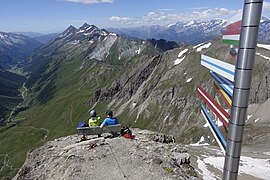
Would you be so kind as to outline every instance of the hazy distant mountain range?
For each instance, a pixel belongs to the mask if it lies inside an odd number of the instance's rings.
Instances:
[[[131,28],[109,28],[109,30],[118,34],[127,35],[125,36],[135,37],[143,39],[147,39],[151,38],[158,39],[163,39],[195,45],[204,42],[211,40],[217,37],[222,35],[224,28],[228,25],[226,20],[218,19],[212,19],[214,20],[200,21],[179,22],[163,26],[156,25],[150,26],[146,26]],[[262,16],[260,31],[259,41],[265,43],[270,43],[270,20]]]
[[[38,41],[43,44],[45,44],[59,35],[61,33],[51,33],[47,34],[32,32],[13,32],[16,34],[27,36],[32,38]]]
[[[194,44],[193,45],[208,41],[220,35],[221,35],[221,30],[226,26],[227,22],[224,20],[218,19],[207,21],[198,22],[200,21],[180,22],[163,26],[155,25],[151,26],[147,26],[132,28],[110,29],[109,30],[116,33],[132,37],[135,37],[145,39],[150,38],[159,39],[163,39],[190,44]]]
[[[11,33],[0,32],[0,65],[4,68],[8,68],[12,66],[18,65],[18,64],[26,62],[28,60],[28,56],[31,54],[33,50],[41,45],[41,43],[29,37],[22,35],[15,34]]]

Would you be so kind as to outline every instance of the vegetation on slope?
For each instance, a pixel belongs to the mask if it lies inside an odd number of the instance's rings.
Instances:
[[[0,119],[3,118],[4,118],[22,101],[22,97],[20,97],[20,94],[19,89],[23,84],[26,79],[25,77],[5,70],[0,67],[0,113]]]

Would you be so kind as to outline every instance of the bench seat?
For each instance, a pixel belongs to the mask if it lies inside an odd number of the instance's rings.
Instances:
[[[121,124],[116,124],[118,125],[114,125],[106,126],[102,128],[98,127],[100,126],[92,127],[78,127],[77,130],[77,134],[80,135],[96,135],[104,133],[111,133],[115,134],[116,133],[120,133],[121,129]]]

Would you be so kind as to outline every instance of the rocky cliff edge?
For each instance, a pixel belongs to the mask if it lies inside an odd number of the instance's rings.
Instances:
[[[144,130],[133,129],[133,133],[136,137],[132,140],[121,137],[109,138],[88,136],[88,141],[78,142],[79,136],[75,135],[59,138],[53,141],[50,141],[41,147],[29,152],[26,161],[14,179],[72,179],[76,180],[81,179],[118,179],[116,180],[126,179],[199,179],[196,172],[190,164],[190,156],[184,146],[174,143],[166,143],[166,135],[157,135],[156,133]]]

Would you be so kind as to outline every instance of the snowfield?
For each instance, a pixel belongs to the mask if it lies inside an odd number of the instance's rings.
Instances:
[[[222,179],[223,173],[224,160],[225,160],[224,156],[222,152],[218,147],[210,145],[206,143],[208,140],[205,141],[205,138],[201,137],[201,139],[197,143],[188,145],[189,150],[190,149],[189,153],[192,154],[193,161],[196,161],[194,166],[196,170],[201,177],[206,180]],[[259,180],[263,179],[264,180],[270,180],[270,152],[265,151],[259,152],[246,152],[242,150],[242,154],[240,160],[240,164],[238,174],[238,179],[243,180],[255,180],[253,179]],[[196,153],[194,155],[190,152]]]

